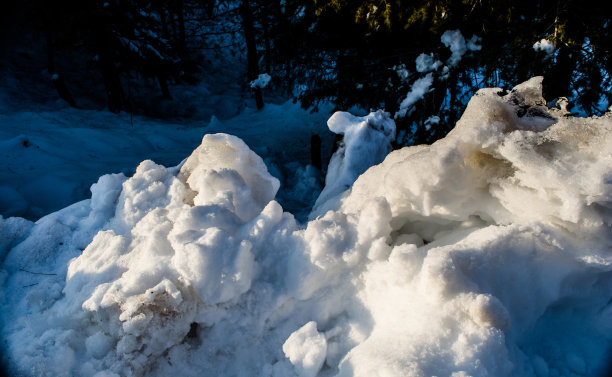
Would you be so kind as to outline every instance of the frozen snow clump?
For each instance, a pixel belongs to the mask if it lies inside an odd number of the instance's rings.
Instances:
[[[317,331],[316,322],[311,321],[298,330],[291,334],[283,345],[283,350],[286,356],[294,366],[299,376],[308,377],[315,377],[325,362],[327,343],[325,337]]]

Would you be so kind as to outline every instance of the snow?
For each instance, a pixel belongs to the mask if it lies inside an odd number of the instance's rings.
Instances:
[[[462,34],[459,30],[446,30],[441,37],[442,43],[451,50],[451,56],[446,63],[451,66],[457,65],[467,50],[465,40]]]
[[[283,345],[283,351],[285,355],[295,367],[299,377],[313,377],[317,375],[324,363],[327,351],[327,344],[325,336],[317,331],[317,327],[316,322],[311,321],[298,330],[292,333]]]
[[[468,50],[473,51],[480,51],[482,48],[482,46],[478,44],[480,43],[482,38],[478,37],[477,35],[473,35],[467,42],[467,44],[466,46]]]
[[[343,135],[343,143],[333,155],[329,164],[325,181],[325,185],[314,206],[310,217],[316,216],[327,210],[329,202],[334,202],[334,198],[346,191],[360,175],[370,167],[381,162],[392,149],[391,143],[395,137],[395,122],[389,118],[389,114],[378,110],[364,117],[358,117],[346,112],[336,112],[328,121],[328,126],[331,131],[337,134]]]
[[[433,115],[426,119],[424,123],[427,130],[431,129],[432,125],[439,124],[441,120],[439,116],[438,116]]]
[[[446,30],[441,37],[441,42],[451,50],[451,55],[447,61],[447,65],[443,67],[443,63],[435,58],[433,53],[429,54],[422,53],[415,59],[416,71],[420,73],[426,73],[426,75],[420,77],[413,82],[410,90],[400,104],[398,111],[395,113],[394,118],[401,118],[412,112],[412,106],[421,99],[429,92],[434,80],[434,72],[440,80],[446,80],[449,74],[450,68],[456,66],[467,51],[478,51],[483,47],[478,44],[481,40],[478,36],[474,35],[466,42],[463,36],[459,30]],[[397,66],[392,68],[394,69],[402,81],[407,81],[409,77],[409,73],[404,66]],[[442,67],[438,75],[437,70]]]
[[[532,47],[536,51],[541,51],[545,53],[545,54],[549,56],[553,54],[555,49],[555,48],[554,44],[549,40],[544,38],[539,41],[535,42]]]
[[[395,66],[393,67],[394,71],[395,71],[402,82],[406,82],[409,79],[410,75],[409,71],[406,68],[404,64],[399,64],[401,65]]]
[[[434,60],[433,54],[428,55],[423,53],[417,57],[416,62],[416,70],[419,72],[424,73],[428,72],[433,71],[439,68],[443,63],[438,60]]]
[[[270,81],[271,77],[268,73],[258,74],[258,78],[250,82],[250,87],[253,88],[258,88],[262,89],[266,87]]]
[[[7,108],[0,109],[0,194],[0,213],[4,216],[19,216],[34,220],[89,196],[89,187],[103,174],[122,172],[126,177],[133,174],[140,161],[148,158],[166,166],[175,166],[195,149],[205,133],[229,132],[245,140],[270,166],[274,166],[276,177],[282,181],[279,201],[293,210],[298,211],[312,206],[314,199],[303,193],[303,200],[297,200],[288,192],[296,185],[292,179],[297,169],[305,170],[310,162],[310,136],[317,133],[323,139],[322,154],[324,158],[331,155],[333,135],[324,124],[330,107],[324,104],[320,111],[312,114],[290,101],[278,104],[268,102],[261,112],[246,106],[238,116],[227,116],[224,105],[216,103],[225,101],[226,97],[197,92],[191,95],[204,98],[205,106],[213,107],[225,117],[207,116],[205,121],[191,120],[163,122],[135,115],[131,120],[129,113],[113,114],[106,111],[75,109],[64,107],[57,110],[40,109],[36,113],[23,110],[12,111]],[[320,179],[312,172],[312,180]],[[299,216],[301,219],[307,217],[306,213]],[[318,187],[312,184],[308,190]]]
[[[400,104],[399,110],[395,113],[395,118],[400,118],[405,116],[411,110],[411,106],[421,99],[428,92],[430,88],[433,83],[433,76],[430,72],[427,75],[418,79],[413,83],[411,87],[411,91],[406,95],[406,97]]]
[[[146,159],[129,178],[123,174],[103,175],[92,188],[92,197],[48,215],[34,223],[20,218],[0,218],[2,350],[13,372],[34,376],[165,376],[169,375],[356,376],[544,376],[604,374],[612,339],[612,121],[611,117],[573,118],[559,109],[548,109],[541,95],[541,78],[533,78],[504,95],[500,88],[482,89],[473,97],[460,121],[447,137],[431,145],[409,147],[388,153],[395,130],[393,121],[382,111],[359,117],[339,111],[327,122],[331,131],[345,135],[344,143],[331,160],[326,179],[334,193],[321,193],[326,209],[315,209],[309,222],[301,224],[275,200],[279,184],[267,162],[238,137],[209,132],[185,161],[170,169]]]

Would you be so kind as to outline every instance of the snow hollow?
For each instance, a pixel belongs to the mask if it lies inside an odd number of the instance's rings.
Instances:
[[[604,117],[574,118],[561,109],[548,109],[541,95],[541,78],[534,78],[506,93],[500,89],[482,89],[472,98],[461,120],[447,137],[429,146],[408,147],[388,154],[396,127],[388,114],[378,111],[362,118],[339,112],[330,119],[329,128],[345,135],[345,145],[332,157],[325,186],[307,223],[302,225],[275,200],[279,185],[262,160],[239,138],[224,134],[208,134],[181,166],[169,168],[144,160],[130,179],[122,174],[104,175],[91,187],[92,197],[32,222],[18,217],[0,219],[1,307],[3,361],[14,375],[34,376],[435,376],[598,376],[607,372],[612,336],[612,121],[609,111]]]

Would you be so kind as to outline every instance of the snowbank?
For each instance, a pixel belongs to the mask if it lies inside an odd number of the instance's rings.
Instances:
[[[92,198],[31,223],[17,218],[0,219],[3,288],[2,293],[3,349],[12,370],[26,375],[77,376],[257,375],[266,376],[529,376],[596,375],[604,372],[612,338],[612,124],[611,116],[585,119],[566,117],[562,111],[547,109],[541,96],[541,78],[534,78],[505,95],[500,89],[483,89],[475,95],[455,129],[444,139],[432,145],[397,150],[359,176],[348,191],[326,198],[330,209],[301,227],[274,199],[279,182],[270,175],[261,159],[236,137],[209,134],[180,168],[170,169],[145,160],[129,180],[122,175],[104,176],[92,188]],[[333,116],[329,126],[336,132],[358,129],[378,119],[379,130],[391,129],[392,121],[379,112],[364,119],[341,113]],[[343,182],[341,178],[363,168],[330,168],[329,182]],[[369,145],[359,137],[353,142],[347,140],[343,159],[335,159],[338,166],[350,166],[350,145]],[[368,157],[381,156],[367,149]]]

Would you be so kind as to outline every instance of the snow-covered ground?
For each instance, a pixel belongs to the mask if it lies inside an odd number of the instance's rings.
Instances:
[[[167,168],[149,160],[140,163],[131,177],[124,174],[103,175],[91,189],[92,197],[32,222],[19,218],[0,219],[2,349],[12,373],[35,376],[327,376],[597,376],[606,373],[612,342],[612,117],[577,119],[542,105],[540,78],[534,78],[506,95],[499,89],[483,89],[476,94],[453,132],[433,145],[411,147],[385,154],[395,126],[388,113],[378,112],[360,118],[342,112],[330,118],[330,129],[345,134],[345,143],[332,158],[326,179],[330,191],[320,196],[310,221],[302,225],[275,200],[281,180],[292,183],[297,193],[307,193],[314,175],[306,168],[288,180],[278,156],[302,151],[308,145],[284,144],[290,137],[259,151],[254,123],[265,122],[279,130],[298,122],[300,112],[290,104],[272,106],[260,113],[250,112],[219,125],[213,120],[203,128],[208,133],[186,161],[172,149],[171,133],[141,119],[134,123],[139,135],[130,139],[136,146],[151,145]],[[3,143],[21,154],[51,151],[49,144],[30,131]],[[129,149],[130,123],[124,120],[117,142],[117,154]],[[96,153],[95,129],[85,128],[82,145]],[[73,113],[67,110],[49,115],[55,122]],[[291,114],[276,127],[271,114]],[[43,115],[23,114],[22,120],[45,119]],[[69,130],[60,129],[57,138],[71,139]],[[87,152],[77,152],[72,159],[85,158]]]
[[[162,99],[154,83],[141,77],[123,78],[123,85],[135,114],[149,114],[149,118],[124,112],[117,114],[109,113],[105,107],[104,92],[98,72],[85,55],[65,56],[57,62],[79,108],[72,108],[58,97],[46,68],[47,60],[44,49],[32,48],[40,43],[34,35],[14,32],[10,37],[15,43],[4,46],[6,54],[0,61],[0,215],[25,217],[34,220],[90,196],[89,188],[101,175],[121,172],[130,177],[142,160],[149,159],[166,166],[175,166],[191,153],[207,133],[226,132],[240,137],[265,160],[271,171],[282,183],[278,198],[285,207],[297,212],[298,217],[305,218],[317,195],[323,176],[310,168],[310,137],[316,133],[322,138],[323,160],[329,160],[334,137],[325,124],[332,106],[323,106],[316,113],[304,110],[276,93],[273,88],[264,88],[265,109],[255,112],[255,102],[247,89],[248,82],[241,83],[245,69],[238,57],[206,58],[197,84],[178,83],[171,86],[172,101]],[[300,187],[295,187],[296,177],[303,177]],[[83,68],[72,73],[70,64]]]
[[[117,173],[132,175],[140,160],[149,159],[166,166],[178,165],[200,142],[206,133],[226,132],[239,136],[268,162],[275,175],[285,183],[281,192],[290,201],[295,199],[295,188],[291,184],[293,176],[301,171],[304,175],[310,160],[310,136],[316,133],[323,137],[323,154],[330,155],[334,136],[326,127],[327,109],[313,114],[290,102],[280,104],[269,104],[260,112],[247,108],[237,116],[224,120],[213,117],[205,121],[186,120],[180,123],[156,120],[138,116],[131,117],[126,113],[114,114],[104,111],[75,109],[67,107],[54,110],[33,112],[25,111],[0,112],[0,214],[6,216],[18,216],[34,219],[89,197],[89,188],[102,174]],[[297,202],[289,205],[291,209],[299,210],[301,206],[310,207],[316,198],[309,198],[306,193],[298,194]]]

